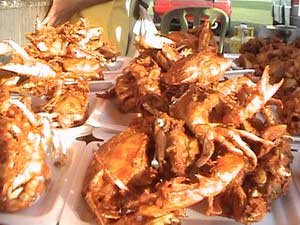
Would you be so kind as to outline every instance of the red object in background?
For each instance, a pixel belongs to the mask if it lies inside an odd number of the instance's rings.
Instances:
[[[231,1],[229,0],[154,0],[154,5],[153,9],[156,16],[160,17],[165,13],[175,8],[184,7],[194,6],[199,7],[213,7],[218,8],[222,10],[230,17],[232,12]]]

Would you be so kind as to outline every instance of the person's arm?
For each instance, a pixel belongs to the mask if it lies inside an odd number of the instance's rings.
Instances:
[[[46,17],[43,21],[43,24],[54,26],[61,24],[65,22],[71,18],[73,14],[83,9],[103,2],[109,1],[111,0],[53,0],[52,6],[51,7]]]

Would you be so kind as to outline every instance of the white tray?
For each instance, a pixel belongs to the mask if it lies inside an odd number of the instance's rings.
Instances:
[[[225,72],[225,76],[243,76],[244,74],[251,73],[255,73],[255,69],[245,69],[236,65],[237,64],[233,61],[231,66],[232,70],[229,70]],[[238,53],[224,53],[223,56],[225,58],[235,60],[235,59],[239,58],[240,54]]]
[[[107,79],[105,80],[93,81],[89,81],[89,88],[90,92],[104,91],[112,88],[115,84],[115,79]]]
[[[95,81],[89,81],[89,87],[91,92],[101,91],[109,89],[113,87],[115,83],[117,77],[122,74],[122,72],[126,65],[130,62],[131,58],[130,57],[120,56],[122,57],[118,57],[116,61],[114,62],[109,63],[108,66],[107,70],[103,71],[104,78],[103,80]]]
[[[78,166],[77,175],[71,185],[70,192],[63,210],[59,224],[62,225],[87,225],[96,224],[84,201],[81,194],[83,180],[88,166],[93,156],[92,152],[97,149],[97,145],[101,142],[91,142],[87,147],[85,153],[81,156],[82,160]],[[282,197],[274,202],[271,209],[271,212],[266,215],[263,221],[254,224],[261,225],[300,225],[300,197],[295,182],[293,181],[286,196]],[[187,209],[187,217],[181,220],[183,225],[240,225],[240,224],[230,219],[222,217],[212,217],[206,216],[198,212],[198,206],[196,205]],[[106,132],[98,128],[96,133],[93,131],[95,136],[106,141],[115,134]],[[299,156],[297,162],[299,166]]]
[[[240,53],[225,53],[224,52],[223,57],[229,59],[234,59],[232,60],[239,58],[240,57]]]
[[[111,62],[107,65],[108,69],[103,71],[104,77],[105,78],[109,78],[110,75],[114,76],[116,74],[121,74],[125,66],[129,63],[132,58],[130,57],[122,56],[118,56],[115,62]]]
[[[66,138],[65,141],[73,140],[76,137],[86,135],[91,133],[92,131],[92,126],[91,126],[85,122],[85,123],[79,126],[75,127],[62,129],[63,128],[58,128],[54,130],[55,135],[56,133],[57,138],[63,137]],[[94,111],[95,111],[96,103],[96,93],[92,92],[90,92],[89,95],[89,103],[88,112],[88,116],[87,121],[91,116]]]
[[[97,128],[101,128],[114,131],[121,131],[127,128],[127,127],[130,122],[136,115],[137,114],[131,113],[127,114],[123,113],[121,113],[117,107],[116,103],[110,99],[107,99],[97,98],[94,110],[91,114],[89,118],[86,122],[86,124]]]
[[[67,155],[67,165],[59,169],[51,165],[52,179],[48,189],[39,200],[37,203],[26,209],[15,213],[0,213],[0,224],[9,225],[54,225],[58,222],[67,194],[68,196],[69,187],[74,175],[74,173],[80,160],[80,156],[85,147],[85,143],[83,142],[75,141],[75,138],[81,136],[91,134],[92,128],[90,125],[84,124],[78,127],[63,129],[54,129],[55,139],[62,149]],[[89,104],[88,115],[90,116],[95,109],[96,101],[95,93],[89,93]]]
[[[234,70],[229,70],[225,72],[225,77],[243,76],[244,75],[250,73],[255,73],[255,70],[253,69],[232,69]]]
[[[296,145],[297,148],[294,148],[298,150],[297,152],[294,152],[294,158],[293,163],[291,167],[293,172],[293,179],[296,185],[298,192],[299,196],[300,194],[300,147],[299,147],[300,145]]]
[[[99,144],[104,142],[92,142],[87,145],[86,149],[82,155],[80,163],[77,165],[77,169],[76,174],[69,190],[69,194],[66,200],[66,203],[63,209],[59,223],[59,225],[80,225],[95,224],[84,200],[81,194],[82,186],[84,179],[86,171],[92,159],[93,155],[93,151],[97,150]],[[105,141],[106,141],[116,134],[110,133],[99,132],[97,136],[101,137]]]
[[[81,154],[85,149],[86,145],[82,142],[76,141],[69,142],[68,151],[68,155],[67,164],[61,168],[57,168],[52,165],[51,167],[52,177],[50,184],[46,192],[40,198],[37,203],[26,209],[13,213],[0,213],[0,224],[7,225],[56,225],[60,217],[64,204],[69,192],[69,188],[73,179],[76,170],[79,162]]]

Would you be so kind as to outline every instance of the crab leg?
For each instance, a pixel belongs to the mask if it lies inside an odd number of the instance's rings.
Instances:
[[[234,142],[235,142],[247,157],[251,159],[253,168],[255,168],[257,164],[257,158],[255,154],[252,150],[248,145],[247,143],[243,141],[241,137],[236,133],[234,131],[230,131],[226,130],[224,131],[229,133],[228,134],[233,141]]]
[[[267,146],[274,146],[274,143],[271,141],[261,138],[254,134],[246,131],[245,130],[235,129],[233,130],[242,136],[246,137],[254,141],[259,142]]]
[[[205,134],[204,139],[204,140],[202,144],[202,150],[200,158],[196,161],[196,166],[199,167],[200,167],[207,163],[207,162],[211,157],[212,156],[215,149],[214,144],[214,136],[213,132],[209,131]]]
[[[233,93],[237,93],[245,86],[252,88],[255,88],[256,86],[256,85],[250,78],[246,77],[234,77],[218,84],[216,89],[225,96],[229,95]]]
[[[139,214],[144,216],[159,217],[170,212],[188,207],[203,200],[204,198],[211,197],[215,196],[222,192],[229,183],[241,172],[244,167],[245,163],[242,157],[232,154],[228,154],[219,158],[216,165],[213,169],[211,177],[207,177],[200,175],[196,175],[197,183],[192,183],[188,178],[182,177],[177,177],[165,183],[159,188],[157,197],[156,204],[149,204],[140,206],[139,210]]]
[[[10,103],[15,105],[22,110],[22,111],[27,118],[32,124],[36,126],[37,125],[37,121],[33,113],[20,101],[13,99],[9,99]]]
[[[215,140],[219,142],[227,148],[230,152],[235,153],[241,155],[243,155],[243,151],[235,146],[235,145],[228,140],[227,140],[225,135],[220,132],[219,132],[209,124],[197,124],[194,129],[195,134],[199,139],[204,133],[207,138],[206,134],[209,133],[210,133],[211,136],[208,138],[212,141],[213,140]]]
[[[266,67],[262,76],[261,80],[258,82],[257,87],[256,93],[254,94],[250,100],[246,105],[247,106],[233,107],[231,113],[225,115],[222,122],[227,123],[240,124],[244,121],[250,118],[262,108],[267,102],[278,90],[284,81],[282,79],[279,83],[273,84],[274,85],[269,84],[269,78],[270,78],[269,74],[270,68]]]
[[[19,45],[15,42],[11,40],[3,40],[5,41],[1,41],[3,42],[10,46],[15,52],[19,54],[24,61],[28,61],[32,60],[32,59],[24,49]]]

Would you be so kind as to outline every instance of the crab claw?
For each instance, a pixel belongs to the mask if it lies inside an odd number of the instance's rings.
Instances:
[[[264,71],[260,81],[258,83],[258,89],[260,93],[263,93],[262,97],[264,98],[264,103],[265,103],[276,93],[283,83],[284,80],[283,79],[279,82],[275,84],[271,85],[269,81],[270,79],[270,68],[271,67],[267,66]]]
[[[193,183],[185,177],[178,177],[174,178],[160,186],[158,192],[159,194],[157,195],[156,204],[152,204],[141,205],[139,209],[139,214],[143,216],[151,216],[156,218],[167,214],[173,211],[182,209],[188,207],[201,201],[207,197],[213,197],[217,195],[222,192],[226,186],[230,184],[243,169],[245,165],[245,162],[242,157],[234,154],[228,154],[220,158],[219,158],[215,166],[212,171],[212,175],[208,177],[200,175],[201,174],[195,175],[198,182]]]
[[[145,34],[147,35],[140,36],[136,36],[135,41],[140,45],[145,48],[151,48],[158,49],[162,49],[165,44],[170,45],[174,44],[174,42],[168,38],[153,34],[149,35]]]
[[[198,82],[200,86],[204,86],[217,81],[221,78],[230,67],[233,61],[219,56],[214,53],[203,51],[197,54],[193,54],[179,60],[176,64],[172,65],[168,71],[162,76],[162,81],[167,84],[170,85],[191,84],[192,83]]]
[[[244,121],[250,118],[255,114],[260,111],[263,107],[279,89],[283,82],[283,80],[282,80],[278,83],[274,84],[270,84],[269,81],[270,76],[269,75],[270,69],[268,65],[265,69],[263,74],[261,78],[257,84],[256,89],[253,93],[251,98],[247,103],[242,106],[238,106],[234,107],[232,111],[224,116],[223,121],[225,123],[240,124]]]

